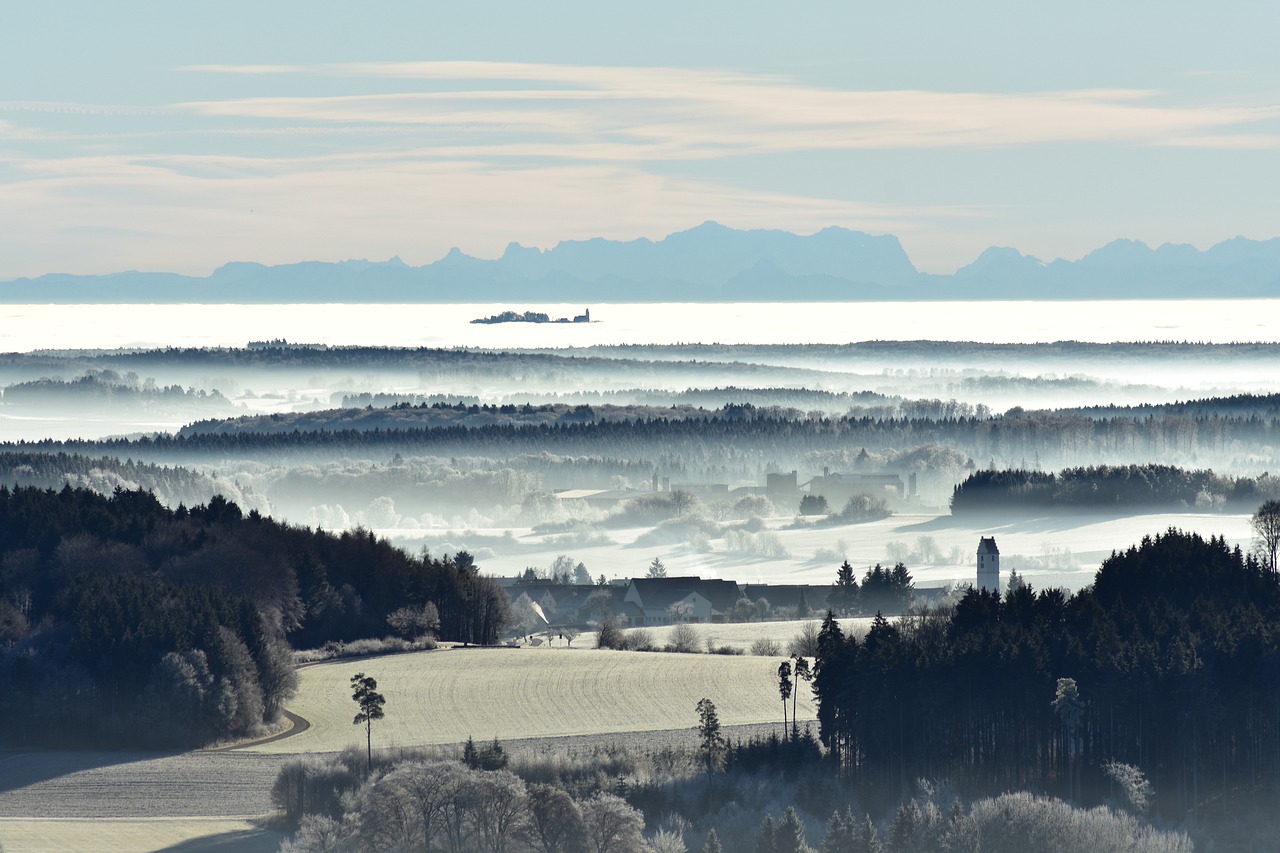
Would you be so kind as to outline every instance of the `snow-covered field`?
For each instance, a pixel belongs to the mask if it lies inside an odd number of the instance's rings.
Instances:
[[[282,836],[263,824],[273,816],[269,791],[283,761],[282,757],[232,752],[194,752],[172,755],[74,751],[45,751],[16,754],[0,759],[0,840],[8,853],[83,853],[89,851],[128,853],[170,849],[255,853],[277,850]]]
[[[150,853],[154,851],[181,851],[191,853],[276,853],[285,836],[251,820],[231,818],[175,817],[150,818],[0,818],[0,839],[5,845],[6,853],[127,853]]]
[[[364,743],[365,729],[353,726],[349,681],[356,671],[374,677],[386,701],[386,719],[374,723],[374,746],[409,747],[498,739],[533,738],[691,728],[697,723],[696,704],[704,696],[715,702],[723,726],[773,722],[779,715],[776,679],[777,658],[696,654],[638,653],[557,648],[470,649],[412,653],[359,661],[339,661],[303,668],[299,694],[288,706],[313,724],[307,731],[280,741],[247,749],[258,753],[329,752]],[[814,719],[816,710],[807,691],[798,704],[801,719]]]

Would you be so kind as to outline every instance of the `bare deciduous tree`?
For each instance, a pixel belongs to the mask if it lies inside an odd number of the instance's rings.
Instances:
[[[646,845],[642,835],[644,820],[642,814],[616,795],[601,792],[582,804],[581,809],[588,842],[588,850],[592,853],[644,853]]]
[[[1273,574],[1277,574],[1277,554],[1280,549],[1280,500],[1271,499],[1263,503],[1251,518],[1251,524],[1258,537],[1266,568]]]

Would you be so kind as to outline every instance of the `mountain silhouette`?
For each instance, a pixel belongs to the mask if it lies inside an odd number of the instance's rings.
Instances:
[[[829,227],[807,237],[779,230],[736,230],[711,221],[660,239],[565,241],[546,251],[511,243],[497,260],[474,258],[455,248],[434,263],[413,267],[395,257],[388,261],[305,262],[270,266],[249,262],[229,262],[206,277],[134,271],[95,276],[57,274],[0,282],[0,302],[91,303],[202,302],[206,303],[433,302],[486,302],[519,301],[590,303],[625,302],[851,301],[945,299],[1280,298],[1280,238],[1260,242],[1237,237],[1202,251],[1188,245],[1166,244],[1154,249],[1136,240],[1116,240],[1075,261],[1043,261],[1006,247],[992,247],[950,276],[919,273],[895,237]]]

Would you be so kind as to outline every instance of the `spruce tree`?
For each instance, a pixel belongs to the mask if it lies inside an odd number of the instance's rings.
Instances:
[[[826,826],[826,830],[819,849],[819,853],[848,853],[852,845],[852,827],[846,823],[844,816],[838,810],[833,813]]]
[[[762,823],[753,849],[755,853],[777,853],[776,843],[777,827],[772,815],[766,815]]]
[[[702,848],[702,853],[722,853],[722,847],[717,834],[714,828],[711,828],[707,835]]]
[[[923,815],[918,805],[913,801],[899,807],[890,825],[888,849],[894,853],[916,853],[916,837],[923,823]]]
[[[856,828],[853,833],[853,843],[850,849],[851,853],[882,853],[883,847],[879,839],[876,827],[870,816],[865,814],[863,821]],[[855,826],[851,810],[848,816],[850,825]]]
[[[804,828],[794,808],[789,806],[786,810],[782,820],[775,829],[774,848],[775,853],[809,853],[810,848],[806,845]]]

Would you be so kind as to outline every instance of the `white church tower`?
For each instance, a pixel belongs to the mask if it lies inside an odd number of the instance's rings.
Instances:
[[[1000,562],[999,551],[994,537],[981,537],[977,550],[977,589],[989,591],[999,594],[1001,590],[1000,577]]]

